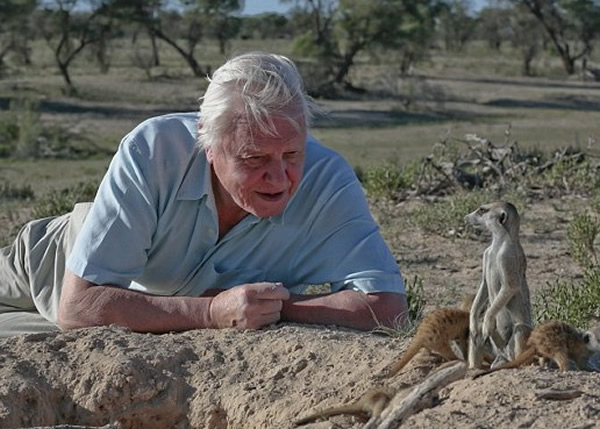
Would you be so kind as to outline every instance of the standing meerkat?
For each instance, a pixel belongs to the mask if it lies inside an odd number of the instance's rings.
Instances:
[[[564,322],[558,321],[550,321],[539,325],[533,330],[527,342],[526,348],[513,360],[495,368],[475,374],[472,379],[503,369],[516,368],[531,363],[537,358],[554,360],[558,366],[560,371],[567,371],[569,367],[569,359],[574,360],[578,370],[592,370],[587,361],[595,353],[600,352],[599,331],[581,331]]]
[[[396,393],[391,389],[383,387],[374,387],[368,391],[357,401],[350,404],[333,407],[316,412],[306,417],[300,419],[294,422],[295,426],[306,424],[314,421],[320,418],[324,418],[344,414],[368,415],[368,417],[379,416],[387,406]]]
[[[482,280],[476,295],[470,315],[469,368],[480,368],[483,358],[484,342],[490,339],[497,357],[492,366],[496,366],[500,359],[506,360],[513,359],[525,348],[527,338],[531,330],[531,311],[530,296],[526,278],[526,258],[519,240],[520,217],[514,205],[508,202],[499,201],[483,205],[465,217],[466,221],[472,225],[492,233],[492,244],[483,252]]]
[[[431,352],[439,354],[447,360],[453,360],[458,359],[452,348],[451,343],[456,340],[464,358],[467,356],[467,348],[469,333],[469,311],[475,296],[472,294],[465,297],[460,308],[442,308],[435,310],[424,317],[417,330],[415,335],[407,349],[398,361],[392,365],[386,377],[391,377],[395,375],[424,347]]]

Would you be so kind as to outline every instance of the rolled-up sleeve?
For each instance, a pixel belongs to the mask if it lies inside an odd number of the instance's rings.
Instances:
[[[67,262],[67,268],[77,275],[95,284],[108,284],[128,286],[130,282],[141,274],[147,261],[147,251],[150,247],[157,220],[156,200],[158,195],[152,193],[148,180],[155,180],[149,170],[149,160],[152,155],[144,142],[140,143],[135,137],[128,136],[122,142],[100,186],[93,205],[78,235],[72,252]]]

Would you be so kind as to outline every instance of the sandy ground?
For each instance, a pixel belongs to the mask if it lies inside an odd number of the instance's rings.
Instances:
[[[97,328],[61,333],[33,334],[0,340],[0,428],[12,428],[71,424],[99,426],[117,422],[124,428],[203,428],[212,429],[291,428],[294,420],[314,410],[352,401],[374,386],[383,384],[405,395],[442,362],[438,357],[422,352],[393,379],[381,378],[387,368],[405,349],[410,339],[354,331],[328,326],[306,326],[283,324],[258,331],[208,330],[162,335],[138,334],[114,327]],[[523,369],[504,371],[474,380],[468,376],[443,388],[435,405],[411,416],[401,424],[408,428],[600,428],[600,373],[574,372],[560,373],[550,368],[527,367]],[[465,293],[474,291],[479,283],[481,253],[486,245],[486,239],[446,238],[425,235],[402,222],[410,205],[402,204],[390,208],[396,216],[382,223],[384,233],[407,278],[417,275],[423,278],[429,311],[437,306],[457,304]],[[533,291],[559,277],[576,279],[582,274],[568,254],[566,228],[573,211],[588,204],[579,198],[532,203],[523,214],[522,242],[529,259],[528,280]],[[350,416],[338,416],[305,426],[313,429],[362,427],[362,421]],[[535,393],[543,389],[578,390],[580,396],[567,400],[540,399]]]

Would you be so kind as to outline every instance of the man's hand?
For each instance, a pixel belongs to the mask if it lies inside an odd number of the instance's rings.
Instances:
[[[224,291],[213,297],[209,309],[209,315],[211,322],[211,327],[216,328],[235,327],[243,329],[257,329],[280,320],[283,301],[289,299],[291,293],[280,283],[265,283],[258,283],[241,285]]]

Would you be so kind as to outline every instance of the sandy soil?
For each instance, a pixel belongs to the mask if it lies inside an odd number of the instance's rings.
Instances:
[[[212,429],[291,428],[293,420],[314,410],[354,400],[373,386],[383,384],[405,394],[441,363],[438,357],[422,352],[393,379],[381,378],[386,369],[405,349],[410,339],[359,332],[333,327],[284,324],[257,331],[209,330],[163,335],[138,334],[114,327],[88,329],[63,333],[33,334],[0,340],[0,428],[8,428],[72,424],[99,426],[117,422],[124,428],[203,428]],[[571,372],[560,373],[550,368],[528,368],[504,371],[474,380],[468,376],[441,389],[436,405],[411,416],[403,422],[402,427],[419,428],[600,428],[600,373]],[[479,283],[481,253],[486,245],[486,239],[446,238],[425,235],[403,222],[411,204],[405,203],[389,208],[395,216],[382,222],[383,231],[406,276],[423,278],[429,311],[437,306],[457,303],[465,293],[474,291]],[[581,273],[568,254],[566,231],[568,221],[576,209],[585,207],[586,201],[571,198],[532,203],[523,214],[522,240],[529,262],[528,278],[532,291],[559,277],[577,278]],[[362,427],[360,420],[349,416],[339,416],[306,426],[313,429]],[[537,390],[551,389],[580,391],[580,396],[567,400],[540,399],[536,395]]]

